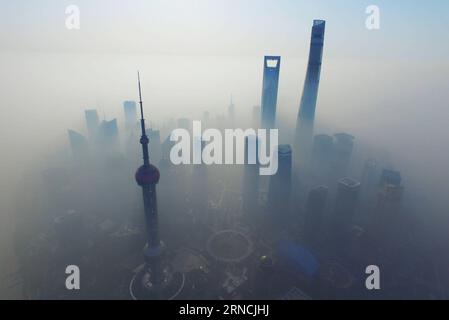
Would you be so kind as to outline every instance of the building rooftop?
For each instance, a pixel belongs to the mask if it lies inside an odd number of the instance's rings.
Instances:
[[[339,180],[339,185],[346,186],[344,187],[351,188],[356,188],[360,187],[361,183],[357,181],[348,177],[346,177]]]

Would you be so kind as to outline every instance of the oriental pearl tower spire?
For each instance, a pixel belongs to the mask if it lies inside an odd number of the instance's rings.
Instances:
[[[133,299],[158,299],[163,300],[176,298],[182,290],[184,285],[184,274],[172,273],[170,265],[163,258],[164,246],[159,237],[156,186],[160,178],[160,173],[158,169],[150,163],[149,152],[149,140],[146,134],[145,121],[144,117],[140,76],[138,71],[138,83],[139,93],[141,133],[140,143],[142,146],[143,160],[143,164],[137,171],[135,175],[136,182],[142,189],[146,229],[146,235],[147,243],[143,251],[145,260],[145,263],[135,275],[131,281],[130,286],[130,294]]]

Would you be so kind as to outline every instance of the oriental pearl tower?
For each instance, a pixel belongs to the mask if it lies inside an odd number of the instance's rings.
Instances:
[[[185,279],[184,274],[174,273],[170,265],[166,260],[164,256],[165,249],[163,242],[159,239],[158,220],[158,214],[156,190],[156,186],[160,178],[160,173],[158,169],[150,163],[149,152],[149,140],[146,134],[145,122],[143,112],[143,108],[140,79],[140,75],[138,72],[138,81],[141,121],[140,119],[142,136],[141,134],[140,142],[142,146],[143,158],[143,165],[137,171],[135,175],[136,182],[142,189],[145,218],[147,243],[143,251],[145,263],[139,267],[136,273],[130,283],[129,289],[132,299],[139,300],[169,300],[176,299],[183,290]]]

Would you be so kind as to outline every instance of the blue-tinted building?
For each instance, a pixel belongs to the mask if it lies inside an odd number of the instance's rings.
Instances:
[[[112,147],[118,145],[118,140],[119,136],[118,129],[117,121],[118,120],[114,119],[113,120],[107,121],[106,120],[102,121],[100,128],[101,128],[101,135],[103,146],[108,147]]]
[[[401,173],[398,171],[387,169],[383,169],[381,176],[381,177],[380,185],[382,186],[387,185],[400,186],[402,181]]]
[[[320,78],[323,52],[325,29],[325,20],[314,20],[312,30],[309,58],[306,76],[298,116],[296,134],[296,139],[298,147],[308,148],[313,136],[313,129],[318,93]]]
[[[127,130],[131,130],[135,127],[137,123],[137,120],[136,115],[137,117],[136,108],[136,102],[134,101],[124,101],[123,105],[124,107],[125,122],[125,126]]]
[[[264,72],[263,79],[262,100],[261,110],[262,114],[262,127],[268,129],[275,128],[276,115],[277,101],[279,81],[281,58],[280,56],[265,56],[264,61]]]
[[[91,109],[89,110],[85,110],[85,114],[86,124],[88,132],[88,136],[91,141],[96,142],[97,142],[99,130],[99,118],[97,110]]]

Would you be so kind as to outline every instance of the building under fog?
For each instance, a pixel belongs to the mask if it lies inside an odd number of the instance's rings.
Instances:
[[[321,70],[324,43],[325,27],[325,20],[314,20],[312,28],[309,58],[307,70],[299,111],[295,136],[297,148],[301,151],[301,157],[303,160],[303,152],[308,153],[313,135],[313,131],[315,116]]]
[[[242,187],[243,207],[247,212],[252,213],[256,210],[259,198],[259,165],[257,157],[258,153],[258,141],[257,136],[245,136],[245,162]]]
[[[114,119],[109,121],[105,120],[101,122],[100,129],[100,133],[102,145],[104,147],[107,149],[112,148],[118,146],[118,141],[119,137],[117,121],[118,120]]]
[[[333,230],[335,235],[340,236],[347,232],[353,221],[356,211],[357,204],[359,199],[359,195],[361,184],[357,181],[350,178],[344,178],[339,180],[338,187],[333,215]]]
[[[80,161],[87,156],[89,147],[88,141],[87,140],[84,136],[77,132],[72,130],[68,130],[68,134],[71,150],[72,156],[75,160]]]
[[[97,143],[98,142],[99,128],[99,118],[97,110],[92,109],[90,110],[86,110],[85,113],[86,127],[87,125],[88,136],[91,142]]]
[[[124,109],[125,125],[126,130],[133,130],[135,127],[137,123],[136,102],[134,101],[124,101],[123,105]]]
[[[276,174],[270,177],[268,196],[268,206],[271,211],[270,214],[272,218],[277,221],[285,221],[289,214],[292,184],[292,149],[290,145],[280,145],[277,147],[278,157],[278,170]]]
[[[349,134],[345,133],[338,133],[334,135],[334,148],[333,167],[334,173],[342,177],[346,175],[352,157],[354,146],[354,141],[355,137]]]
[[[268,129],[274,128],[276,121],[276,115],[277,103],[279,80],[281,57],[277,56],[265,56],[264,61],[263,83],[262,92],[262,102],[261,106],[262,120],[262,127]]]
[[[329,188],[325,186],[319,186],[311,190],[308,195],[305,208],[304,225],[303,229],[304,231],[304,238],[308,241],[316,241],[323,232],[323,223],[326,205],[328,196]]]

